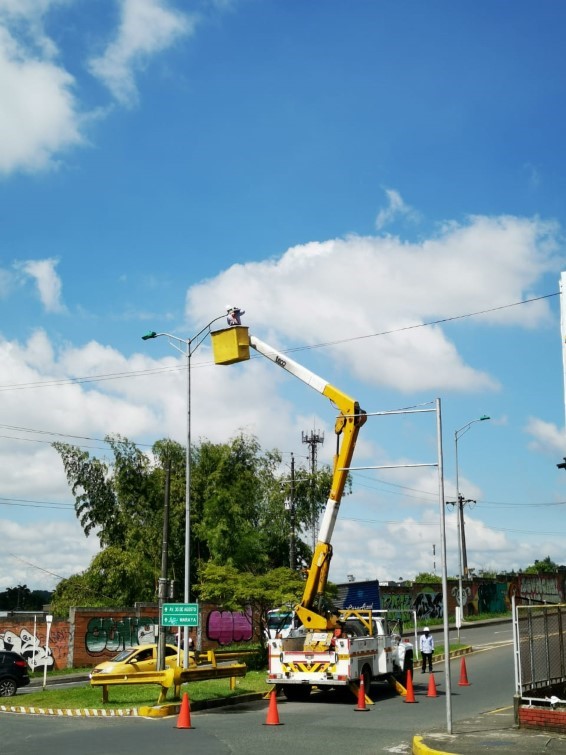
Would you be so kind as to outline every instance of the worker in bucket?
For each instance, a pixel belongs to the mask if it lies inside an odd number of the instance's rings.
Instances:
[[[430,632],[429,627],[424,627],[423,632],[420,638],[420,647],[422,659],[422,673],[425,673],[427,665],[431,674],[433,670],[432,663],[432,658],[434,651],[434,640]]]
[[[237,307],[227,307],[227,322],[229,326],[236,326],[241,325],[241,315],[245,314],[245,311]]]

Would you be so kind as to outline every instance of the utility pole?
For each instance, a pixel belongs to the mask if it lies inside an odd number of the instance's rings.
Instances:
[[[163,605],[166,599],[167,591],[168,555],[169,527],[170,482],[171,466],[171,459],[167,460],[165,483],[162,546],[161,575],[158,582],[159,586],[158,598],[159,612],[158,624],[159,628],[157,653],[156,670],[160,671],[165,669],[165,629],[162,623],[162,619]]]
[[[458,516],[459,528],[461,539],[461,557],[462,561],[461,564],[463,577],[468,577],[467,553],[466,546],[465,530],[464,511],[464,506],[467,504],[476,503],[476,500],[472,499],[465,499],[461,493],[458,497],[458,501],[447,501],[446,505],[457,506],[458,510],[457,514]]]
[[[311,506],[312,528],[312,544],[313,552],[316,547],[318,536],[318,513],[316,509],[316,487],[315,476],[317,469],[317,445],[324,443],[324,433],[311,431],[309,436],[306,432],[302,432],[302,442],[309,445],[310,449],[309,459],[310,461],[311,485]]]

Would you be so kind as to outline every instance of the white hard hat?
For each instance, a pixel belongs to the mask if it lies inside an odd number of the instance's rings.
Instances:
[[[429,627],[424,627],[423,631],[426,632],[430,632],[430,631]]]

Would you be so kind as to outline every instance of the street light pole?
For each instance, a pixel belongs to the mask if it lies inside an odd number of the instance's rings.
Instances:
[[[463,565],[463,529],[464,527],[462,505],[462,497],[460,493],[459,482],[458,439],[467,432],[473,424],[491,419],[486,415],[482,416],[467,423],[467,424],[455,431],[455,465],[456,487],[457,522],[458,542],[458,559],[459,563],[458,586],[458,599],[460,615],[460,619],[457,623],[458,635],[459,640],[461,622],[463,615],[463,589],[462,585]]]
[[[190,526],[191,496],[190,492],[191,470],[191,356],[210,332],[211,327],[215,322],[227,316],[223,314],[213,319],[192,338],[186,339],[164,332],[151,331],[142,336],[142,340],[148,340],[160,337],[167,337],[171,346],[184,355],[187,361],[187,426],[186,435],[187,439],[186,458],[185,517],[184,602],[190,603]],[[189,651],[189,626],[183,626],[183,668],[188,669]]]

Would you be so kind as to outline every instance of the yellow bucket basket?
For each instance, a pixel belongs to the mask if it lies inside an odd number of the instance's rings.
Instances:
[[[215,364],[223,365],[227,365],[250,359],[250,352],[248,328],[244,326],[234,326],[220,330],[211,332],[212,344]]]

